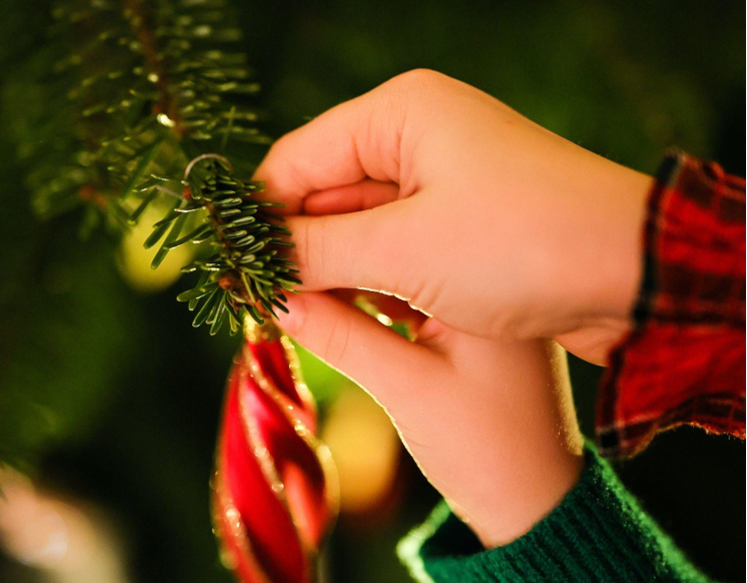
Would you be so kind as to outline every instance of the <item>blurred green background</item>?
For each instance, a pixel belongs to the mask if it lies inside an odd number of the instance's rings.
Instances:
[[[84,244],[75,237],[79,217],[71,216],[41,225],[32,216],[11,132],[0,130],[0,459],[10,459],[33,475],[47,494],[84,513],[109,533],[123,565],[123,580],[93,574],[84,581],[195,582],[232,580],[219,563],[209,519],[208,483],[224,382],[238,340],[192,329],[188,312],[174,301],[179,283],[156,293],[143,293],[131,266],[121,269],[122,251],[102,232]],[[697,156],[719,160],[731,173],[745,174],[745,7],[742,3],[553,1],[402,2],[397,0],[264,2],[236,2],[246,50],[264,88],[260,101],[268,114],[267,130],[276,137],[334,105],[370,89],[394,75],[420,66],[435,69],[481,88],[546,127],[602,155],[651,174],[668,145],[677,145]],[[723,581],[745,581],[745,444],[688,428],[661,435],[643,455],[618,467],[625,482],[700,567]],[[387,476],[365,504],[343,514],[324,562],[329,581],[351,583],[395,583],[409,580],[394,556],[395,541],[426,516],[438,497],[400,450],[389,447],[378,471]],[[353,436],[358,450],[339,453],[355,467],[355,460],[376,455],[391,436],[354,386],[307,355],[303,357],[308,383],[320,400],[323,414],[354,419]],[[0,128],[14,125],[12,100],[24,97],[6,90],[19,62],[41,43],[49,6],[44,0],[0,0]],[[587,435],[592,432],[595,392],[601,369],[572,360],[572,374],[581,423]],[[75,580],[21,562],[7,549],[0,552],[0,583]]]

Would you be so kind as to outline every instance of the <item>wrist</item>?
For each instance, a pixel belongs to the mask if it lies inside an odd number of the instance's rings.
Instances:
[[[646,213],[646,202],[654,180],[650,176],[619,166],[609,175],[616,187],[608,196],[615,199],[609,211],[613,227],[606,237],[599,237],[600,244],[607,242],[609,251],[604,262],[600,266],[600,276],[605,283],[601,293],[600,301],[608,315],[617,319],[629,319],[638,294],[643,273],[643,238]]]
[[[552,341],[534,341],[527,343],[512,343],[500,350],[495,360],[500,361],[501,355],[512,363],[512,374],[502,365],[509,390],[492,387],[491,400],[499,400],[500,417],[485,417],[495,441],[471,455],[466,451],[461,460],[469,462],[462,467],[461,478],[442,491],[450,502],[454,511],[474,532],[486,548],[505,545],[522,536],[560,504],[564,497],[577,483],[583,467],[583,441],[577,424],[568,375],[565,351]]]
[[[449,502],[455,514],[470,527],[485,548],[490,549],[507,545],[523,536],[561,504],[566,495],[571,492],[578,482],[584,466],[583,455],[573,455],[568,457],[560,467],[537,469],[543,477],[544,485],[541,489],[531,488],[520,493],[521,500],[507,509],[509,504],[504,502],[500,511],[492,515],[488,512],[468,513],[456,504]]]
[[[643,266],[643,234],[647,200],[652,184],[651,177],[594,155],[592,160],[586,167],[578,186],[582,202],[590,211],[583,216],[584,224],[574,225],[578,229],[576,254],[571,257],[580,257],[574,278],[576,284],[574,292],[580,300],[579,323],[585,326],[596,325],[607,327],[616,322],[625,324],[629,319],[639,290]]]

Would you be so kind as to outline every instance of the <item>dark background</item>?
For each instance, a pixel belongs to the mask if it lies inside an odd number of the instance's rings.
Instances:
[[[0,0],[0,201],[0,458],[13,458],[51,492],[63,493],[103,509],[126,542],[127,569],[132,582],[178,582],[230,581],[219,565],[208,514],[208,482],[224,381],[237,341],[192,329],[188,312],[173,300],[181,284],[151,295],[128,287],[116,266],[116,244],[103,232],[84,244],[77,240],[75,215],[40,225],[31,214],[11,131],[16,93],[6,91],[18,63],[41,42],[49,3],[41,1]],[[719,160],[729,171],[745,176],[745,4],[696,2],[494,1],[405,3],[397,0],[276,2],[236,2],[250,60],[264,86],[261,101],[268,114],[267,131],[277,136],[334,105],[370,89],[397,74],[418,67],[430,67],[484,89],[542,125],[598,153],[651,174],[668,145],[677,145],[697,156]],[[725,581],[745,581],[745,444],[686,428],[661,435],[643,455],[618,466],[623,479],[673,538],[706,573]],[[376,521],[371,516],[343,517],[331,541],[327,559],[330,581],[352,583],[408,581],[394,554],[395,541],[425,516],[438,497],[403,457],[384,512]],[[592,433],[595,392],[601,369],[572,360],[572,374],[581,423],[587,435]],[[309,386],[320,398],[323,411],[346,391],[358,390],[305,356]],[[43,581],[38,572],[3,555],[0,549],[0,582]]]

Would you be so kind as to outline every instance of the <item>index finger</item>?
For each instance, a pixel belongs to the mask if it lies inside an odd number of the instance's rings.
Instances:
[[[386,89],[386,84],[368,93],[333,108],[301,127],[280,138],[272,147],[255,173],[254,179],[267,183],[262,198],[285,204],[282,214],[300,214],[305,197],[314,192],[353,184],[368,178],[383,182],[399,182],[399,152],[405,109],[397,95]]]

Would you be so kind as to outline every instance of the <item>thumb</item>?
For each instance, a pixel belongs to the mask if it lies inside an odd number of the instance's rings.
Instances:
[[[409,341],[362,311],[328,294],[307,292],[300,294],[290,294],[287,305],[290,313],[279,313],[280,325],[291,337],[331,366],[357,382],[372,394],[382,406],[389,409],[404,397],[403,390],[409,387],[417,387],[423,384],[425,374],[436,372],[443,366],[443,359],[435,352],[426,347]]]
[[[287,217],[287,225],[293,235],[292,239],[295,245],[290,255],[300,272],[304,290],[314,291],[338,288],[363,288],[394,293],[403,292],[398,288],[402,283],[404,248],[404,223],[398,205],[388,205],[350,214],[315,217]]]

